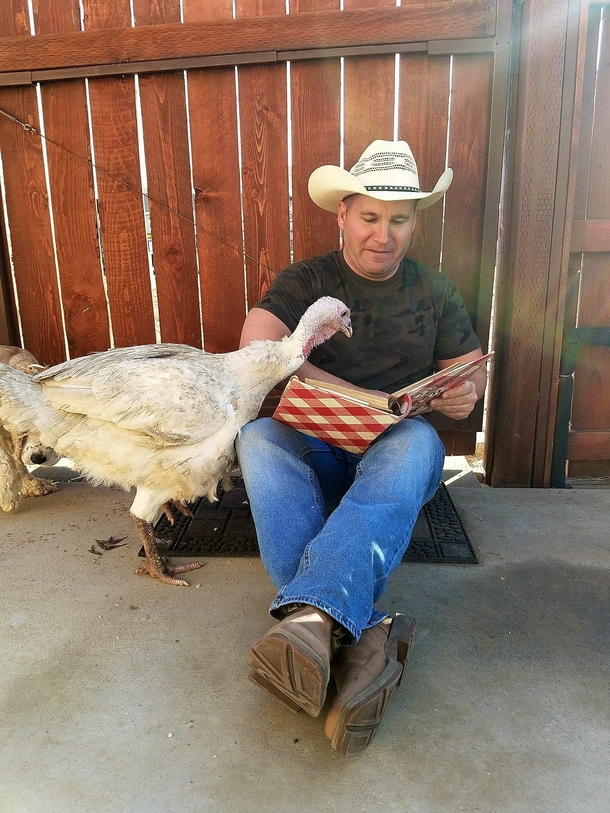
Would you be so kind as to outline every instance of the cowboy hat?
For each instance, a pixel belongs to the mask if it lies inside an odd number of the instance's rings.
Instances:
[[[450,186],[454,172],[449,168],[444,171],[431,192],[421,192],[416,163],[409,145],[404,141],[391,141],[375,140],[364,151],[358,161],[349,172],[337,166],[325,165],[314,170],[309,179],[308,188],[311,199],[322,208],[335,214],[338,209],[338,202],[353,194],[361,194],[384,201],[407,200],[416,200],[418,209],[427,208],[439,200]]]

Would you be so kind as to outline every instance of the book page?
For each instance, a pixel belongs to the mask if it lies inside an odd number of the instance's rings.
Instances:
[[[327,392],[341,395],[357,403],[363,404],[389,412],[392,411],[389,405],[388,400],[389,396],[386,398],[370,394],[332,383],[325,382],[313,379],[305,378],[304,383]]]
[[[457,385],[461,381],[467,379],[478,369],[486,363],[493,354],[493,351],[469,362],[458,362],[423,379],[393,393],[386,398],[353,389],[349,387],[308,378],[304,379],[304,383],[328,393],[340,395],[357,404],[363,404],[392,414],[401,415],[408,414],[414,416],[430,411],[428,402],[439,395],[447,389]]]
[[[410,415],[415,416],[430,411],[429,401],[440,396],[443,392],[470,378],[476,370],[485,365],[493,355],[492,351],[476,359],[466,362],[459,362],[433,374],[392,394],[389,399],[390,406],[395,401],[400,402],[401,398],[408,395],[411,399],[412,403]]]

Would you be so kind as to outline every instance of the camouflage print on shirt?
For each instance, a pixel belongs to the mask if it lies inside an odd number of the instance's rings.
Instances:
[[[391,392],[431,374],[437,360],[456,358],[481,348],[462,299],[455,286],[445,274],[432,271],[414,260],[405,257],[395,275],[384,281],[371,281],[359,276],[346,265],[340,250],[322,256],[294,263],[279,274],[261,301],[255,305],[272,313],[293,331],[305,310],[319,297],[332,296],[342,300],[351,310],[353,338],[338,333],[313,351],[308,358],[311,363],[358,386]]]

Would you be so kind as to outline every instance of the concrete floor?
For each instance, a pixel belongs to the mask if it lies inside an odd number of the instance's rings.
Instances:
[[[76,482],[61,482],[58,494],[26,501],[17,515],[0,515],[0,553],[3,569],[0,687],[0,812],[7,813],[312,813],[322,811],[395,811],[402,813],[606,813],[610,808],[609,662],[610,598],[609,566],[610,493],[606,490],[499,490],[482,487],[460,469],[445,471],[454,501],[480,556],[479,566],[400,565],[380,606],[417,616],[416,644],[401,687],[397,690],[376,740],[363,754],[345,759],[331,750],[323,734],[323,719],[293,714],[248,682],[243,655],[271,623],[266,610],[274,592],[258,559],[208,559],[204,568],[187,575],[191,589],[169,587],[135,575],[139,545],[128,511],[130,496]],[[128,545],[96,556],[88,551],[95,539],[126,536]]]

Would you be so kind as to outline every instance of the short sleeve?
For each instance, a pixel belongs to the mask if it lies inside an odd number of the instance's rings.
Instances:
[[[446,276],[441,274],[445,294],[439,297],[440,312],[434,354],[436,360],[446,360],[456,358],[481,348],[480,342],[474,331],[471,320],[462,297],[454,284]]]
[[[315,260],[308,262],[300,262],[290,265],[277,276],[261,300],[253,306],[269,311],[284,323],[292,333],[295,329],[301,317],[307,308],[322,295],[319,276],[312,264]]]

